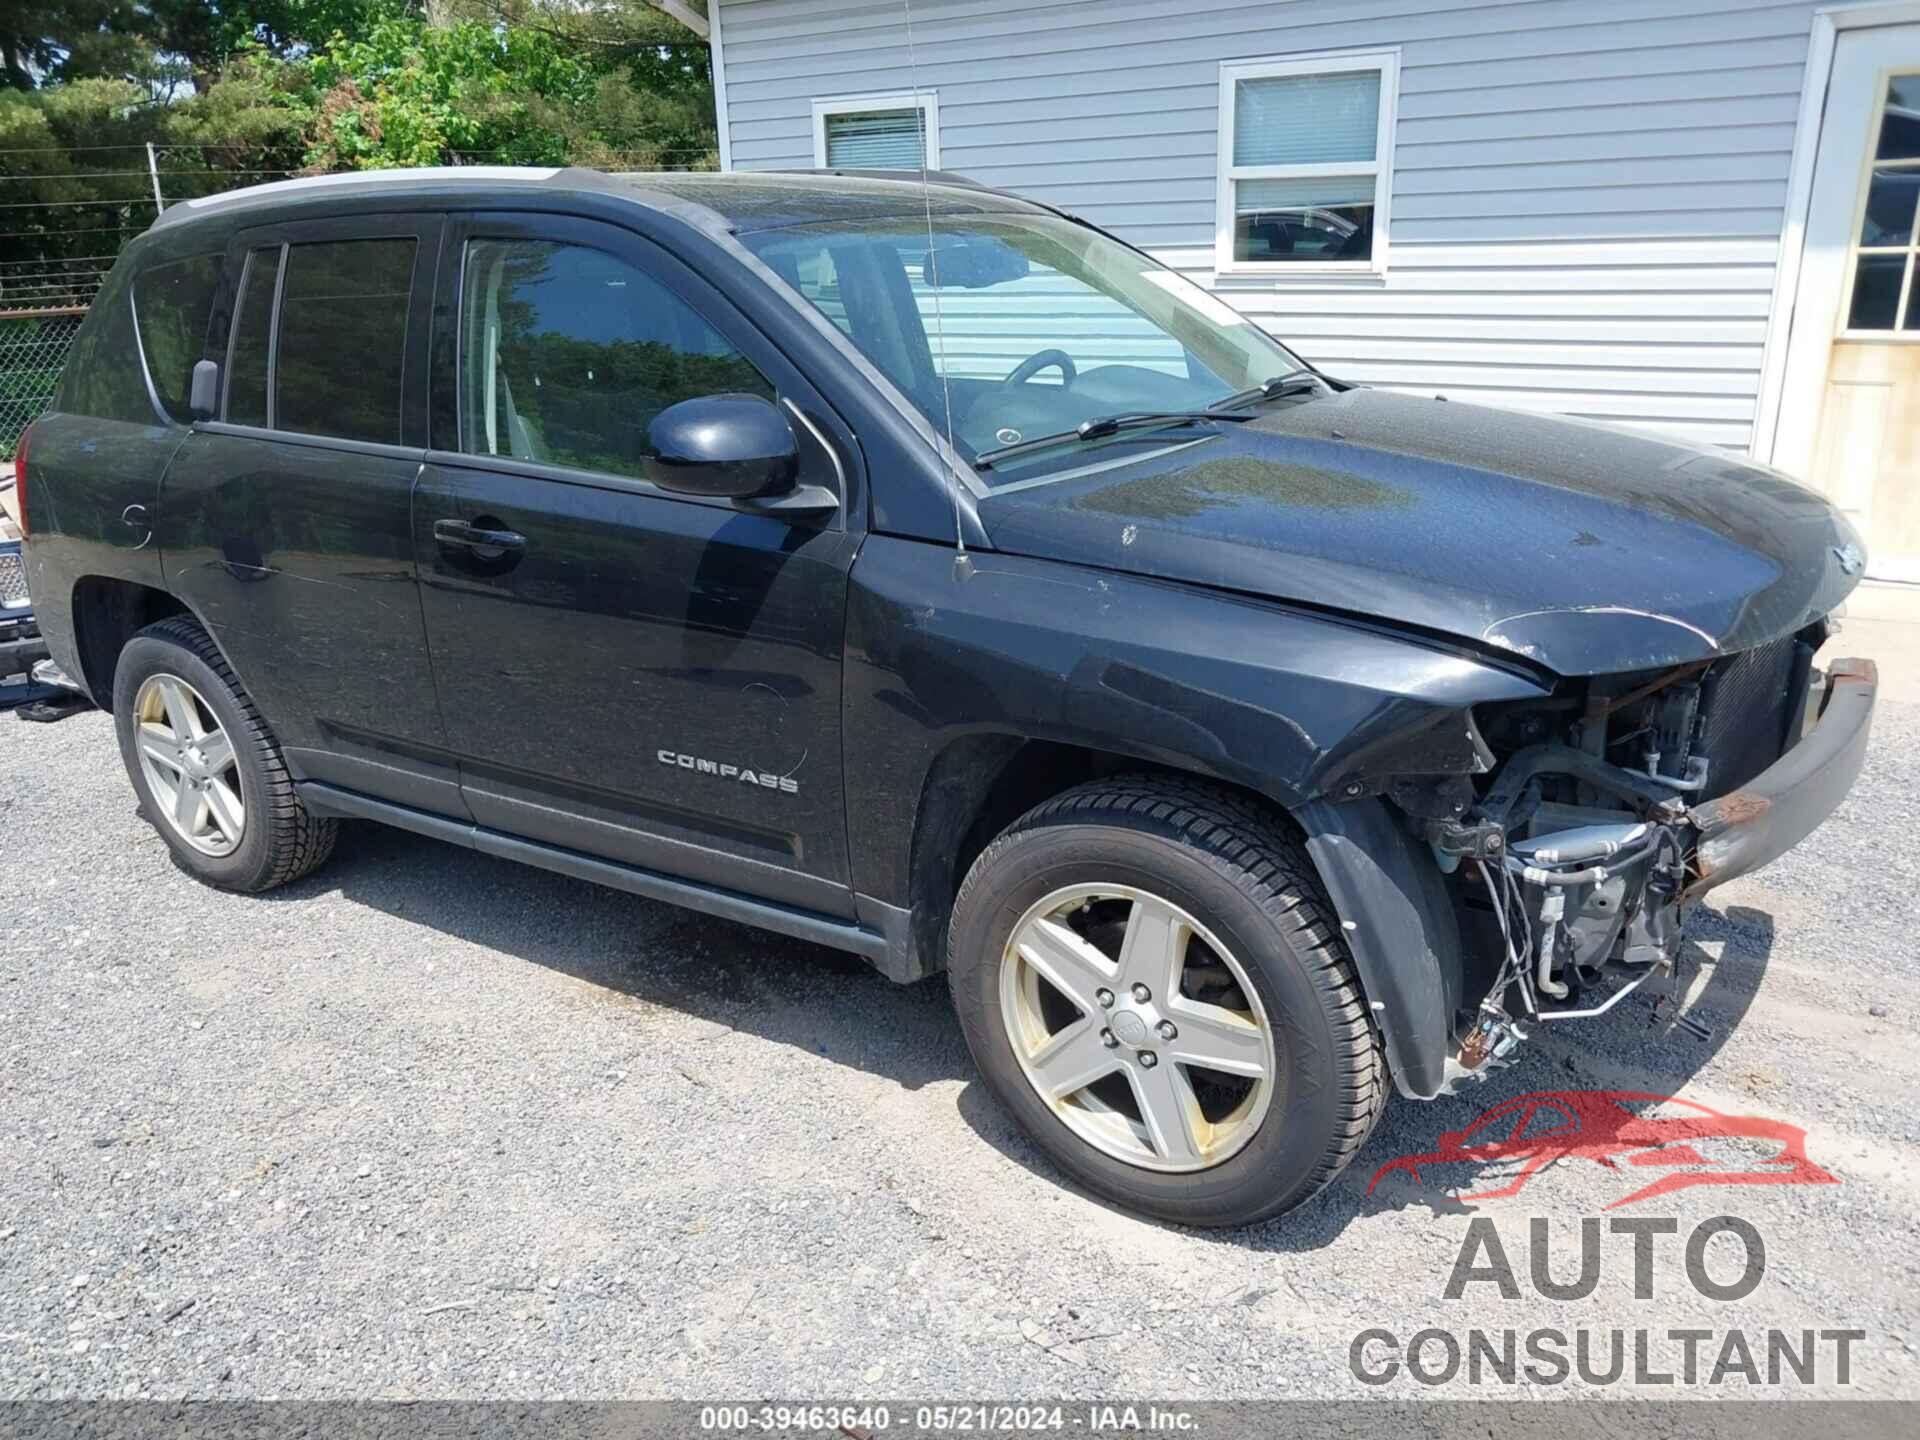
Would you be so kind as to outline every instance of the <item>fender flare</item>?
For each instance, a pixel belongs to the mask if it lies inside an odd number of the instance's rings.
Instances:
[[[1463,989],[1462,947],[1457,917],[1434,858],[1377,798],[1338,804],[1316,799],[1297,806],[1292,812],[1306,833],[1306,848],[1337,913],[1364,992],[1382,1029],[1388,1061],[1398,1091],[1412,1098],[1431,1099],[1445,1088],[1446,1061],[1453,1049],[1453,1020]]]

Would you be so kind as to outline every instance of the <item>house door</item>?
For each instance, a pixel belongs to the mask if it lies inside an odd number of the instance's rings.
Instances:
[[[1868,579],[1891,584],[1863,590],[1855,611],[1920,615],[1920,277],[1915,271],[1920,244],[1920,24],[1843,32],[1837,41],[1815,168],[1800,287],[1793,320],[1775,464],[1823,492],[1852,519],[1868,544]]]

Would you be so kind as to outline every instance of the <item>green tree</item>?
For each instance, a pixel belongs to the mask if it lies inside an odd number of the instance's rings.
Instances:
[[[145,145],[155,144],[167,199],[190,198],[291,173],[478,162],[588,165],[611,169],[712,168],[718,163],[706,43],[641,0],[83,0],[0,0],[0,280],[40,269],[17,261],[109,258],[154,216]]]
[[[21,90],[83,78],[123,78],[165,89],[187,83],[198,93],[211,86],[230,61],[251,49],[285,57],[309,51],[337,32],[353,33],[378,20],[424,11],[424,0],[13,0],[0,17],[0,85]]]
[[[287,87],[285,67],[242,57],[227,68],[220,82],[183,101],[159,104],[143,86],[124,79],[87,78],[27,91],[0,90],[0,229],[0,262],[112,257],[126,240],[150,224],[155,212],[144,146],[157,146],[164,192],[171,199],[189,198],[294,171],[303,163],[310,113],[299,90]],[[46,278],[67,267],[0,263],[0,285],[8,274]]]
[[[551,37],[597,72],[620,71],[641,91],[662,95],[683,95],[712,109],[712,88],[708,46],[704,40],[645,0],[603,0],[585,5],[572,0],[441,0],[436,10],[448,17],[480,20],[494,25],[531,30]]]
[[[711,91],[701,44],[698,73],[657,53],[637,58],[632,44],[589,45],[569,33],[570,11],[562,23],[508,23],[507,18],[458,18],[436,25],[410,15],[377,23],[359,38],[337,35],[306,64],[314,117],[307,160],[311,171],[454,163],[586,164],[610,168],[711,168],[716,161]],[[531,18],[560,16],[562,7],[529,7]]]

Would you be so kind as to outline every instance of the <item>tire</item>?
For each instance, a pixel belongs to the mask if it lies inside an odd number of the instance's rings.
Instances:
[[[957,898],[949,933],[949,983],[967,1043],[993,1093],[1056,1163],[1087,1190],[1129,1210],[1166,1221],[1208,1227],[1246,1225],[1290,1211],[1330,1183],[1361,1149],[1386,1103],[1387,1071],[1381,1041],[1331,909],[1302,846],[1279,818],[1224,787],[1153,776],[1126,776],[1080,786],[1034,808],[994,840],[972,865]],[[1174,981],[1150,1009],[1131,988],[1098,987],[1093,1003],[1076,1002],[1093,971],[1074,970],[1057,989],[1051,977],[1097,950],[1089,965],[1119,959],[1116,935],[1133,936],[1137,914],[1142,937],[1169,933]],[[1119,1063],[1117,1070],[1066,1100],[1042,1098],[1040,1069],[1050,1048],[1061,1067]],[[1175,1113],[1192,1118],[1211,1094],[1220,1108],[1249,1087],[1222,1127],[1209,1109],[1177,1139],[1178,1128],[1147,1122],[1144,1096],[1176,1093]],[[1264,1108],[1258,1078],[1227,1077],[1177,1059],[1187,1046],[1248,1057],[1246,1068],[1267,1067]],[[1265,1051],[1239,1050],[1248,1031],[1191,998],[1196,976],[1213,977],[1209,994],[1269,1040]],[[1221,946],[1237,984],[1222,991],[1212,952]],[[1078,925],[1069,955],[1047,939]],[[1116,1031],[1138,1038],[1143,1017],[1148,1027],[1138,1050],[1118,1040]],[[1206,1150],[1193,1137],[1225,1134],[1230,1142]],[[1156,950],[1144,939],[1125,955],[1150,958]],[[1015,930],[1046,943],[1012,947]],[[1171,912],[1173,928],[1156,932],[1150,925]],[[1100,1028],[1089,1040],[1075,1011]],[[1187,1011],[1208,1033],[1195,1038]],[[1156,1045],[1168,1060],[1145,1059]]]
[[[145,817],[167,843],[178,864],[201,880],[223,889],[259,893],[309,874],[330,856],[337,837],[337,821],[313,815],[298,797],[276,739],[207,634],[192,620],[178,616],[147,627],[128,642],[117,659],[113,691],[113,708],[122,756]],[[172,731],[168,694],[177,701],[182,691],[168,682],[183,682],[204,711],[192,725],[213,734],[208,716],[231,743],[231,762],[218,779],[240,802],[237,841],[217,827],[212,804],[198,813],[208,833],[198,842],[173,820],[161,786],[187,774],[170,761],[157,765],[141,761],[138,704],[158,707],[154,722]]]

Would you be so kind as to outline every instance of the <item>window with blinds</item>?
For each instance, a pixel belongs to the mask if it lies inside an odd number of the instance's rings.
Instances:
[[[1284,271],[1302,268],[1365,271],[1384,270],[1392,129],[1398,57],[1390,52],[1228,62],[1222,66],[1220,92],[1221,136],[1216,259],[1221,272]]]
[[[814,102],[815,164],[826,169],[902,169],[939,168],[936,101],[932,92],[842,97]]]
[[[832,115],[826,118],[826,157],[828,166],[838,168],[918,169],[923,164],[922,122],[918,109]]]

